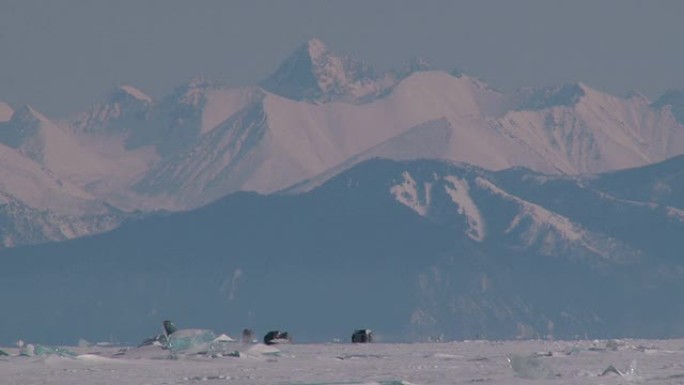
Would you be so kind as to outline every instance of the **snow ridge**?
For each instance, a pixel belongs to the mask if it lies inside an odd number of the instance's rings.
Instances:
[[[521,167],[552,174],[589,174],[641,166],[684,153],[684,129],[680,111],[683,92],[671,90],[653,104],[643,96],[617,97],[594,90],[583,83],[503,94],[482,81],[459,72],[450,73],[431,69],[425,60],[415,57],[403,69],[379,75],[370,67],[350,57],[335,54],[319,39],[311,39],[286,58],[274,73],[258,86],[230,87],[198,76],[157,101],[131,85],[122,85],[111,92],[106,99],[69,122],[53,122],[28,105],[16,111],[0,102],[0,142],[39,164],[54,175],[117,207],[154,209],[169,208],[184,210],[200,206],[235,191],[243,190],[269,194],[312,178],[327,179],[362,161],[376,156],[392,159],[443,159],[493,170]],[[475,240],[485,240],[485,227],[465,198],[474,185],[445,180],[450,197],[468,219],[469,235]],[[406,180],[393,192],[415,211],[429,216],[430,194],[423,195],[426,187]]]
[[[128,85],[123,85],[113,90],[104,102],[96,104],[91,107],[90,111],[80,114],[70,125],[71,129],[77,133],[99,134],[112,135],[128,134],[136,128],[139,122],[146,120],[149,110],[153,103],[151,98],[138,89]]]
[[[424,185],[422,193],[418,187],[416,182],[408,171],[402,173],[403,181],[399,184],[395,185],[390,188],[390,191],[396,200],[410,208],[420,215],[425,217],[430,206],[430,194],[432,185],[428,183]]]
[[[393,85],[394,81],[389,77],[384,78],[376,76],[372,68],[347,56],[339,56],[329,51],[325,44],[318,39],[311,39],[297,50],[283,62],[275,73],[261,83],[262,87],[272,92],[291,99],[326,102],[336,100],[357,101],[370,95],[378,95],[385,89]]]
[[[578,243],[584,248],[594,254],[606,260],[615,261],[621,260],[624,256],[616,255],[609,249],[597,245],[587,231],[566,217],[550,211],[538,205],[523,200],[506,192],[484,178],[479,177],[475,180],[479,186],[518,204],[523,210],[513,218],[505,232],[510,233],[516,230],[523,230],[522,239],[526,240],[528,247],[540,241],[542,250],[552,255],[559,243],[558,237],[573,244]]]
[[[135,98],[144,102],[151,103],[153,102],[152,98],[145,94],[143,92],[136,88],[132,86],[128,85],[123,85],[119,88]]]
[[[466,232],[467,236],[476,241],[483,241],[486,235],[483,217],[480,212],[477,206],[469,194],[470,187],[467,181],[451,175],[443,177],[450,185],[446,185],[445,189],[453,201],[458,207],[458,213],[466,217],[469,228]]]

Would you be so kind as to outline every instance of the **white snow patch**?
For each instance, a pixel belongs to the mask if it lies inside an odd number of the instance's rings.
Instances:
[[[152,102],[152,98],[147,95],[138,89],[132,86],[128,85],[122,85],[120,88],[127,93],[137,99],[150,103]]]
[[[567,218],[552,212],[540,206],[523,200],[506,192],[484,178],[476,177],[476,183],[481,187],[487,189],[496,194],[501,196],[505,199],[513,201],[522,207],[522,212],[513,219],[505,232],[508,233],[518,226],[525,217],[533,218],[535,232],[541,230],[545,227],[555,230],[560,235],[567,240],[574,241],[582,240],[585,236],[584,232]]]
[[[488,189],[494,193],[499,195],[506,199],[517,203],[522,209],[520,213],[514,217],[505,232],[509,233],[519,226],[524,219],[532,219],[532,224],[526,232],[525,236],[529,245],[542,237],[542,247],[551,251],[554,247],[558,236],[568,241],[577,242],[583,247],[596,255],[608,260],[619,261],[624,261],[621,256],[612,255],[610,251],[599,248],[595,244],[589,237],[586,231],[566,217],[562,216],[530,202],[523,200],[504,191],[485,179],[478,177],[475,182],[481,187]],[[552,230],[552,232],[547,232],[544,230]]]
[[[445,190],[450,196],[452,200],[458,207],[458,213],[466,216],[467,221],[469,228],[466,232],[467,236],[476,241],[483,241],[486,235],[485,232],[483,218],[478,208],[469,193],[470,187],[467,181],[453,176],[447,176],[443,178],[452,185],[450,187],[445,185]]]
[[[94,201],[93,196],[68,182],[60,179],[30,159],[23,156],[15,150],[0,144],[0,187],[0,196],[5,196],[5,200],[11,198],[18,200],[32,208],[53,210],[58,213],[66,213],[73,214],[82,213],[83,201]]]
[[[236,340],[225,334],[221,334],[212,341],[217,342],[233,342]]]
[[[420,215],[425,216],[429,207],[429,198],[427,198],[429,194],[426,192],[423,198],[421,199],[416,182],[412,177],[408,171],[402,172],[403,182],[400,184],[393,186],[390,190],[396,200],[412,209]]]
[[[243,88],[221,89],[210,91],[205,94],[205,104],[202,110],[202,118],[201,131],[203,134],[210,131],[231,117],[237,112],[244,108],[253,100],[256,93],[256,89],[252,87],[245,87]]]
[[[121,360],[113,358],[106,357],[96,354],[81,354],[75,357],[76,361],[77,360],[95,364],[100,363],[112,363],[121,364],[125,362]]]
[[[308,52],[312,59],[317,59],[319,58],[328,52],[328,50],[326,46],[320,39],[316,38],[312,38],[307,42]]]

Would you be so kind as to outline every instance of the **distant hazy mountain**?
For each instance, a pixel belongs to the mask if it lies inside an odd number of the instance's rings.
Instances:
[[[92,340],[112,338],[133,342],[156,329],[161,320],[169,318],[183,325],[229,330],[251,327],[260,332],[275,328],[290,331],[299,341],[327,340],[360,326],[369,327],[388,340],[419,340],[444,334],[445,338],[614,337],[623,336],[666,337],[681,332],[684,263],[679,252],[684,246],[684,207],[679,200],[647,193],[667,191],[670,198],[682,197],[684,156],[655,166],[590,177],[549,176],[520,168],[495,173],[466,164],[426,160],[398,162],[378,159],[362,162],[305,193],[261,195],[239,192],[194,211],[161,215],[125,225],[105,234],[68,242],[6,250],[0,272],[0,301],[4,304],[0,342],[30,337],[44,342],[72,342],[80,337]]]
[[[267,194],[297,185],[300,189],[315,186],[360,162],[375,157],[403,160],[428,158],[456,161],[496,171],[518,166],[559,175],[577,175],[640,167],[684,153],[684,127],[681,122],[681,91],[670,91],[654,103],[639,95],[621,98],[602,93],[582,83],[538,89],[524,89],[509,96],[460,71],[446,72],[432,69],[424,60],[415,58],[395,71],[381,73],[353,58],[336,54],[317,39],[309,40],[281,63],[273,74],[255,86],[231,87],[202,78],[193,79],[157,101],[131,85],[118,86],[89,109],[68,120],[50,119],[28,106],[16,109],[0,103],[0,142],[38,163],[48,173],[123,211],[187,210],[200,207],[235,191],[251,191]]]

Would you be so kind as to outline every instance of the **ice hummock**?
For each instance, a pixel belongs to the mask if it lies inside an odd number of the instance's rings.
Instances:
[[[187,353],[196,352],[205,352],[209,350],[211,342],[213,342],[216,338],[215,334],[210,330],[204,329],[183,329],[175,332],[168,336],[168,340],[166,346],[171,352],[183,352]]]

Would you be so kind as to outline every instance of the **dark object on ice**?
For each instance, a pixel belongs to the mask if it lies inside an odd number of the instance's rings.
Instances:
[[[253,339],[253,332],[251,329],[245,328],[242,333],[242,342],[246,344],[249,343],[251,343]]]
[[[9,354],[2,350],[0,350],[0,356],[9,356]]]
[[[173,322],[169,320],[164,320],[163,323],[164,332],[167,337],[178,330],[178,329]]]
[[[290,338],[287,332],[273,331],[269,331],[264,337],[264,342],[266,345],[270,345],[290,342]]]
[[[352,343],[368,343],[372,342],[372,331],[369,329],[356,329],[352,335]]]
[[[599,375],[602,376],[610,375],[612,374],[617,375],[621,377],[623,376],[623,373],[622,373],[612,365],[610,365]]]
[[[159,334],[154,336],[145,339],[137,346],[140,347],[157,344],[158,345],[163,345],[165,344],[167,339],[166,335],[162,334]]]
[[[178,329],[173,322],[169,320],[165,320],[162,324],[164,333],[153,336],[145,339],[138,347],[146,346],[151,345],[157,344],[164,345],[167,343],[169,336],[178,330]]]

